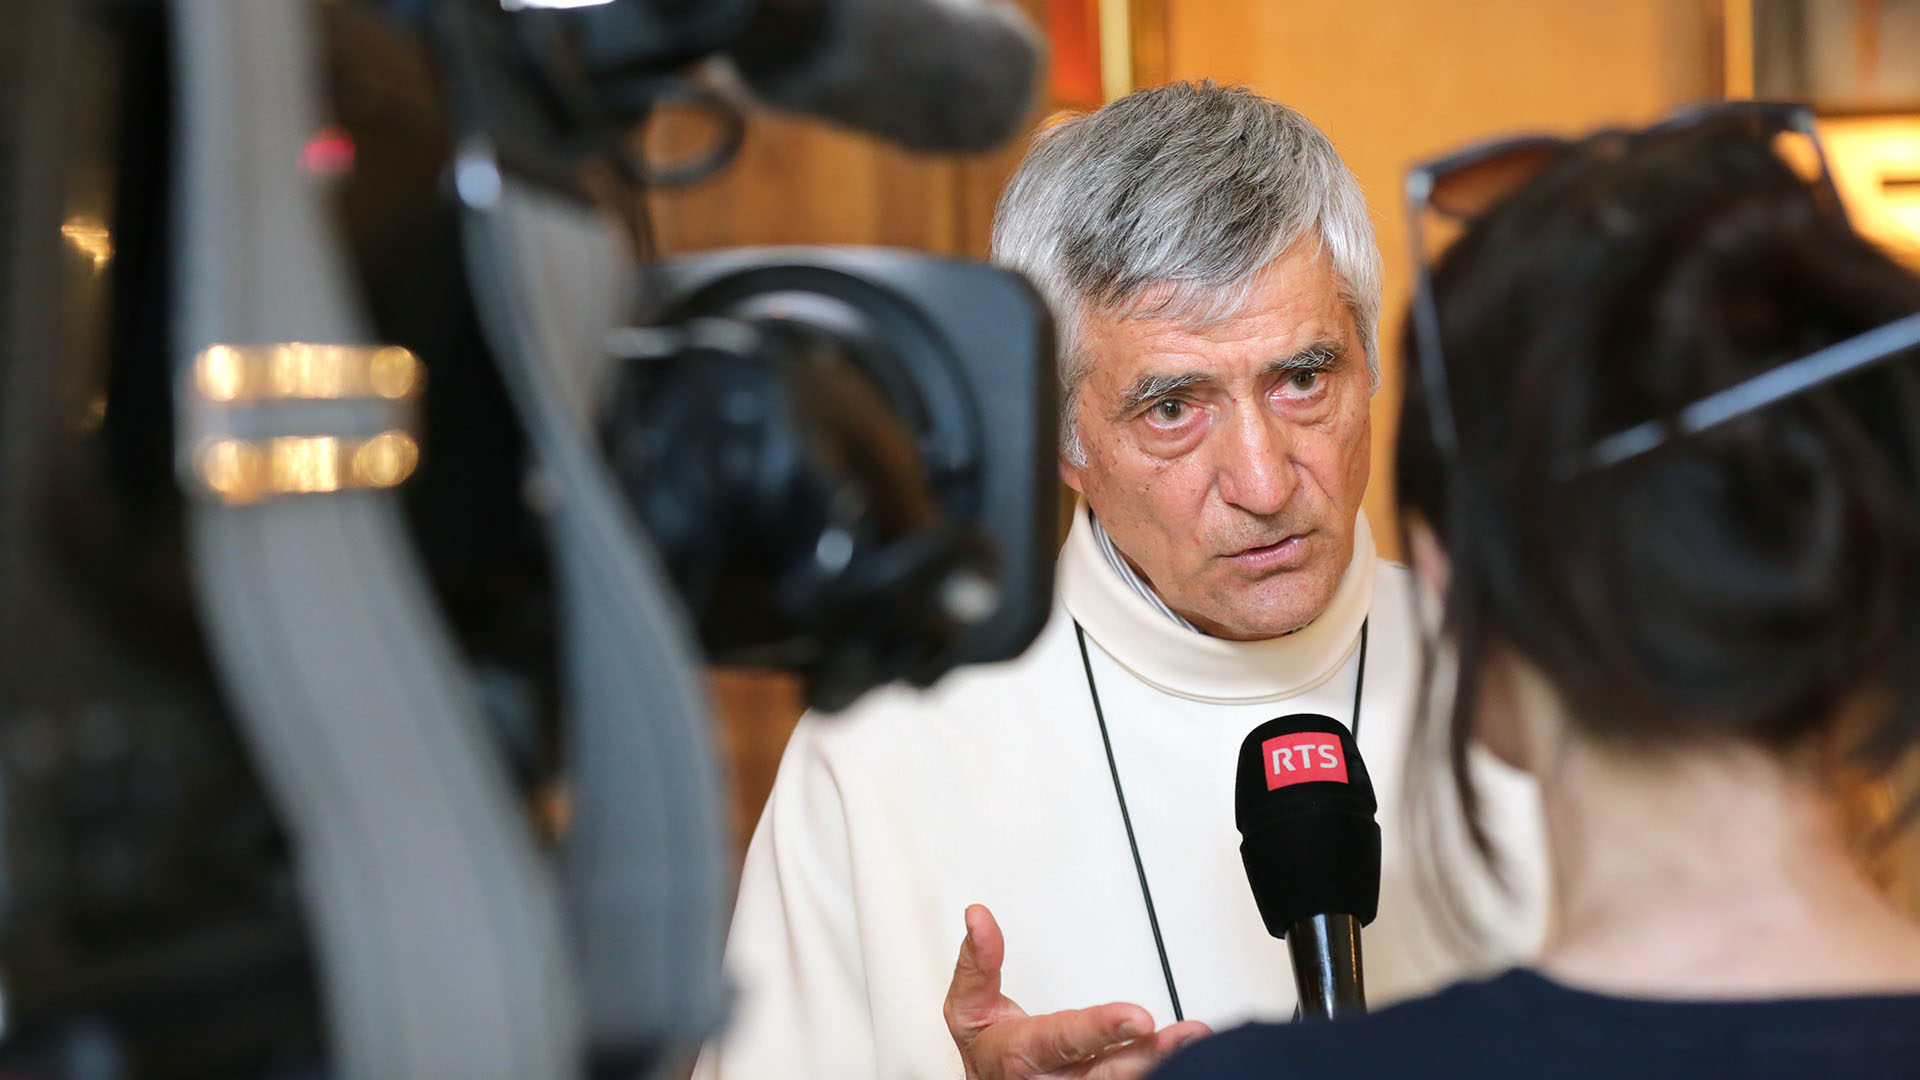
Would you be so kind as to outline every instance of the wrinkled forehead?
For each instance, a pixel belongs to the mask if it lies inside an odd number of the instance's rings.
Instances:
[[[1192,310],[1170,307],[1150,290],[1122,309],[1086,313],[1082,325],[1083,348],[1093,381],[1109,386],[1125,385],[1144,375],[1196,372],[1222,378],[1249,375],[1277,360],[1318,347],[1332,347],[1359,360],[1356,322],[1328,262],[1323,256],[1312,259],[1281,259],[1247,283],[1238,295],[1222,298],[1209,307]]]

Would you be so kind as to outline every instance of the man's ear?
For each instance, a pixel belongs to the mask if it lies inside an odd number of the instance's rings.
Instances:
[[[1082,479],[1082,468],[1073,465],[1063,456],[1058,459],[1060,478],[1064,484],[1078,494],[1085,495]]]

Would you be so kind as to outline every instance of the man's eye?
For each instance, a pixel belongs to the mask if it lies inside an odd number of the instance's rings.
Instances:
[[[1324,374],[1320,369],[1300,369],[1292,373],[1288,381],[1290,386],[1295,390],[1301,392],[1310,392],[1317,387]]]
[[[1186,403],[1179,399],[1169,398],[1156,403],[1149,410],[1150,417],[1161,424],[1176,424],[1185,416],[1187,409]]]

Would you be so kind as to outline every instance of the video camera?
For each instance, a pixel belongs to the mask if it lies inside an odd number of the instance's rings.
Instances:
[[[743,249],[665,259],[652,249],[646,189],[717,167],[739,128],[731,94],[689,83],[687,65],[719,58],[756,97],[923,148],[977,149],[1022,121],[1038,63],[1028,32],[999,7],[914,0],[611,0],[276,0],[9,0],[0,58],[0,533],[0,1072],[63,1077],[558,1077],[653,1075],[684,1059],[725,1013],[718,958],[727,898],[722,792],[698,667],[703,660],[799,671],[812,704],[838,708],[885,681],[930,683],[958,664],[1016,656],[1046,619],[1055,523],[1053,341],[1044,305],[1018,276],[973,263],[877,249]],[[665,101],[690,102],[719,120],[714,159],[673,171],[643,159],[633,133]]]

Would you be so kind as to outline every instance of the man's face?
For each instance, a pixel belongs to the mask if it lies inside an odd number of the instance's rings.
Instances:
[[[1240,318],[1199,331],[1166,319],[1089,315],[1081,342],[1092,366],[1078,389],[1077,420],[1087,465],[1061,464],[1064,481],[1081,494],[1120,550],[1173,609],[1213,636],[1247,641],[1285,634],[1311,623],[1330,601],[1352,556],[1355,522],[1370,467],[1370,378],[1352,315],[1340,296],[1330,262],[1318,245],[1304,243],[1274,262],[1256,283]]]

